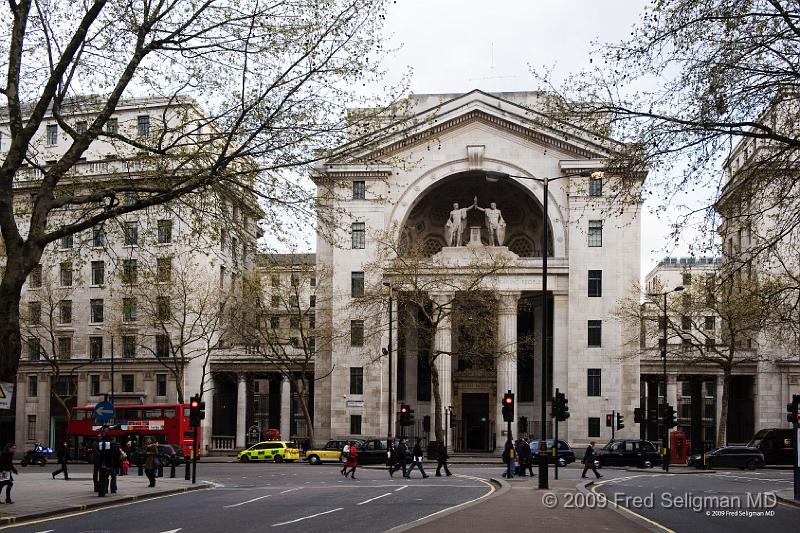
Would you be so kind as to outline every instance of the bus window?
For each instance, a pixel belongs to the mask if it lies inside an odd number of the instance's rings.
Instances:
[[[164,411],[164,418],[169,419],[174,419],[176,415],[176,409],[174,408],[165,408]]]
[[[158,419],[163,417],[161,409],[157,408],[150,408],[144,410],[144,419]]]
[[[73,420],[84,420],[86,417],[86,411],[82,409],[75,409],[73,413]]]
[[[143,420],[142,414],[142,410],[135,408],[125,408],[126,416],[126,420]]]
[[[190,417],[190,409],[188,408],[184,408],[183,411],[183,417],[188,418]]]

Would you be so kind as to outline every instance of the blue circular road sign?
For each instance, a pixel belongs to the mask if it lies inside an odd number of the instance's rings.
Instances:
[[[107,401],[102,401],[97,403],[94,409],[93,414],[94,419],[98,422],[106,422],[110,420],[114,417],[115,411],[113,404]]]

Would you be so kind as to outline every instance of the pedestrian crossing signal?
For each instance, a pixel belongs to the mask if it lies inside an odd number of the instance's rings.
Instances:
[[[613,423],[613,414],[607,414],[606,417],[606,426],[608,427],[612,427]]]

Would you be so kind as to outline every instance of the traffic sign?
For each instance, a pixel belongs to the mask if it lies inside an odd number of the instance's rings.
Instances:
[[[115,411],[113,404],[107,401],[102,401],[97,403],[94,409],[93,414],[94,419],[98,422],[106,422],[110,420],[114,417]]]

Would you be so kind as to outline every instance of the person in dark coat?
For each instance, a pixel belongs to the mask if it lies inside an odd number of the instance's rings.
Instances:
[[[411,455],[405,440],[401,438],[396,450],[392,469],[390,473],[400,470],[402,471],[403,477],[408,477],[408,473],[406,468],[407,458]]]
[[[527,470],[532,478],[534,476],[533,469],[533,456],[527,436],[521,440],[518,450],[520,466],[520,471],[522,476],[525,476]]]
[[[122,451],[120,445],[117,443],[115,438],[112,438],[110,452],[110,462],[109,466],[110,476],[110,492],[113,494],[117,492],[117,477],[122,465]]]
[[[63,472],[65,481],[69,479],[68,470],[68,466],[69,446],[68,442],[64,442],[57,450],[57,458],[60,468],[52,473],[53,480],[58,475]]]
[[[154,440],[150,439],[146,447],[144,467],[145,473],[150,483],[149,483],[148,487],[156,487],[156,469],[158,465],[158,447]]]
[[[516,451],[514,447],[513,442],[509,436],[505,444],[504,449],[502,456],[502,460],[506,465],[506,472],[502,475],[509,479],[514,477],[514,468],[516,461]]]
[[[423,454],[421,444],[421,439],[417,437],[413,452],[413,456],[412,461],[408,468],[406,477],[410,478],[410,475],[414,467],[417,466],[422,474],[424,479],[430,477],[425,473],[424,468],[422,463],[423,459]]]
[[[447,463],[448,455],[446,447],[442,442],[436,441],[436,451],[437,465],[436,476],[441,478],[441,470],[443,467],[447,476],[451,476]]]
[[[595,441],[591,441],[585,452],[583,459],[584,468],[581,478],[587,478],[586,474],[589,469],[593,471],[597,479],[602,477],[598,472],[596,468],[595,462],[596,458],[596,452],[594,448],[595,444]]]
[[[12,473],[17,474],[19,473],[13,465],[13,457],[16,450],[16,445],[13,443],[9,443],[0,456],[0,495],[2,492],[2,488],[6,486],[6,494],[5,503],[10,504],[14,503],[11,499],[11,488],[14,486]]]

